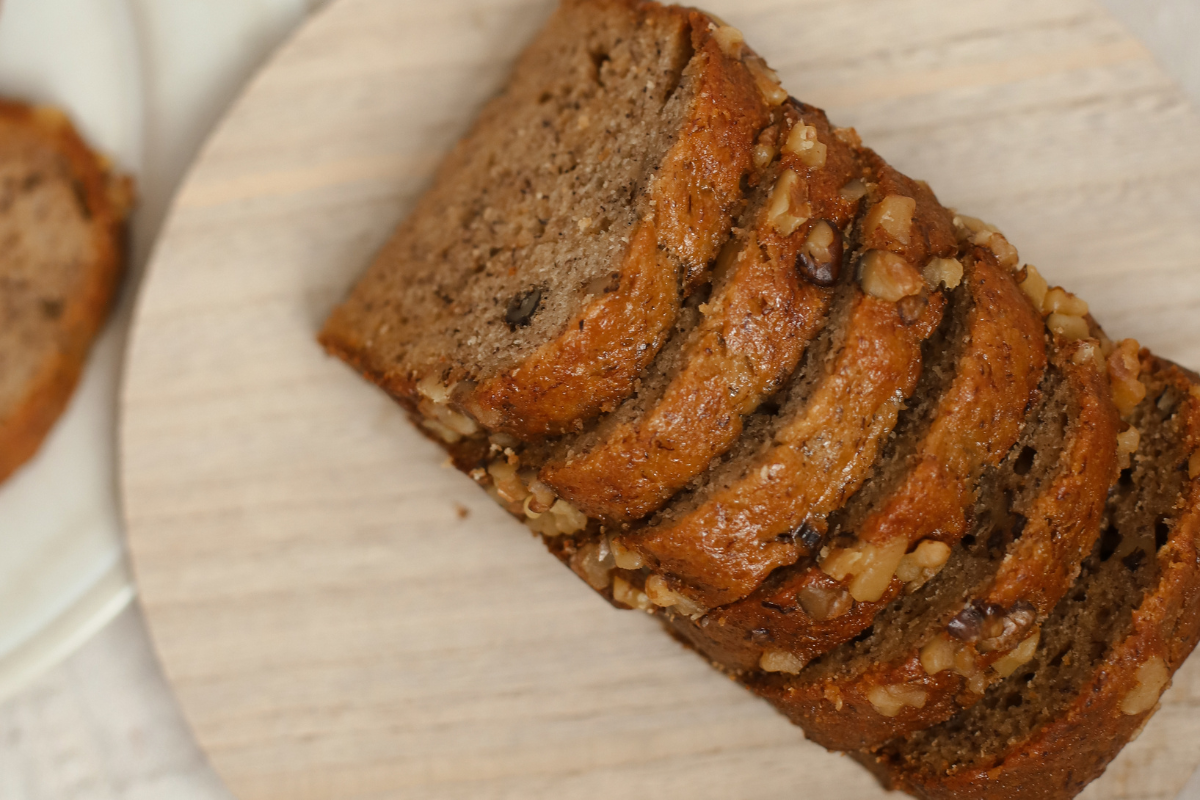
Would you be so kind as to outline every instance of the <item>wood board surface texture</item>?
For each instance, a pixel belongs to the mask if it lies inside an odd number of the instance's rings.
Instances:
[[[503,81],[512,60],[553,8],[551,0],[338,0],[314,17],[253,81],[206,146],[174,203],[139,303],[123,395],[122,488],[133,562],[156,649],[201,747],[240,800],[382,798],[871,798],[885,795],[857,765],[805,742],[798,729],[672,640],[649,617],[609,608],[417,434],[390,400],[319,350],[314,332],[431,178],[435,165]],[[1085,297],[1112,335],[1131,336],[1194,369],[1200,358],[1200,119],[1143,48],[1090,0],[713,0],[704,6],[740,28],[798,98],[824,107],[904,171],[929,181],[946,204],[996,223],[1044,274]],[[1085,797],[1172,799],[1200,760],[1200,662],[1193,658],[1177,677],[1157,716]]]

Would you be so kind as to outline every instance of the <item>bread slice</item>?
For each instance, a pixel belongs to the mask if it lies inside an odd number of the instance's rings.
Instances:
[[[968,544],[950,559],[943,572],[919,590],[881,612],[869,636],[834,650],[797,676],[755,676],[750,683],[806,731],[807,737],[833,749],[866,749],[937,723],[978,700],[988,685],[1031,657],[1039,625],[1070,587],[1099,534],[1108,491],[1116,477],[1118,417],[1107,376],[1096,364],[1097,346],[1090,341],[1058,342],[1044,405],[1024,437],[986,485],[972,514],[977,521]]]
[[[957,798],[1067,800],[1102,773],[1109,762],[1146,722],[1174,673],[1200,638],[1200,458],[1200,388],[1180,368],[1142,353],[1149,399],[1136,410],[1132,421],[1141,432],[1140,449],[1108,503],[1105,535],[1096,545],[1078,582],[1043,625],[1034,657],[989,691],[984,700],[946,723],[889,744],[876,754],[859,756],[889,785],[928,800]]]
[[[773,670],[796,671],[818,656],[860,634],[871,625],[875,614],[904,592],[906,581],[888,574],[867,583],[871,575],[862,569],[859,584],[853,574],[830,576],[837,552],[867,554],[855,535],[880,553],[894,547],[897,556],[884,559],[893,564],[925,538],[952,546],[964,535],[981,471],[996,466],[1019,437],[1027,410],[1034,403],[1045,365],[1044,325],[1008,271],[990,250],[973,246],[964,262],[963,282],[951,297],[950,323],[925,343],[925,371],[915,397],[862,489],[831,518],[829,540],[848,544],[828,547],[824,570],[811,558],[776,574],[748,598],[697,620],[679,619],[680,633],[714,661],[731,670],[756,670],[765,658]],[[942,564],[950,553],[948,545],[934,548]],[[921,581],[907,574],[912,591]],[[937,558],[924,569],[937,569]]]
[[[928,188],[901,175],[865,148],[861,153],[871,172],[869,209],[857,233],[856,275],[839,288],[830,324],[788,390],[780,411],[755,431],[749,430],[731,460],[706,475],[700,488],[674,501],[647,525],[620,536],[617,545],[631,552],[690,607],[709,609],[747,597],[775,568],[793,563],[806,552],[799,533],[803,525],[821,532],[827,516],[859,487],[920,375],[921,343],[938,328],[946,302],[941,292],[926,289],[918,271],[932,257],[953,258],[959,251],[950,216]]]
[[[488,104],[471,130],[446,158],[427,192],[321,332],[320,342],[429,422],[426,427],[448,441],[478,433],[478,426],[529,441],[570,431],[624,401],[669,336],[684,298],[700,286],[730,231],[760,131],[770,122],[770,110],[787,99],[763,61],[742,44],[740,33],[696,11],[635,0],[566,0],[522,56],[505,91]]]
[[[130,180],[113,175],[106,161],[89,150],[62,112],[0,99],[0,273],[0,481],[32,457],[66,405],[79,378],[91,344],[107,315],[123,266],[123,223],[133,197]]]
[[[752,412],[791,375],[805,349],[824,324],[843,259],[843,241],[859,212],[864,173],[854,149],[839,139],[822,111],[788,102],[781,123],[768,127],[760,138],[760,158],[778,151],[779,155],[756,180],[749,207],[714,276],[711,294],[699,308],[699,321],[687,331],[680,355],[655,368],[666,378],[659,389],[652,378],[643,380],[637,395],[589,436],[565,441],[541,472],[540,479],[587,515],[616,523],[638,520],[657,509],[731,447],[743,433],[742,417]]]

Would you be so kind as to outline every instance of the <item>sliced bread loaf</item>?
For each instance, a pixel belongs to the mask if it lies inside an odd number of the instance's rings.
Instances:
[[[796,676],[754,676],[751,684],[806,730],[808,737],[832,749],[866,749],[937,723],[976,701],[989,684],[1009,674],[1031,657],[1037,642],[1037,628],[1070,587],[1099,534],[1108,491],[1116,476],[1118,419],[1106,373],[1097,362],[1098,346],[1091,341],[1057,342],[1053,369],[1045,387],[1046,401],[1004,463],[985,481],[972,513],[976,523],[968,539],[933,580],[880,613],[867,636],[833,650]]]
[[[988,249],[972,247],[962,266],[961,284],[951,296],[950,324],[925,343],[924,372],[914,398],[863,487],[832,517],[822,565],[811,558],[776,573],[751,596],[695,621],[680,621],[685,636],[712,659],[732,670],[753,670],[765,660],[770,669],[794,672],[818,656],[860,634],[871,625],[874,615],[909,587],[911,592],[945,564],[952,546],[966,533],[967,517],[974,505],[977,481],[983,469],[996,466],[1018,439],[1028,407],[1033,405],[1045,362],[1043,324],[1011,275]]]
[[[643,381],[637,396],[588,437],[566,440],[540,473],[543,481],[587,515],[618,523],[632,521],[650,514],[733,446],[743,431],[742,417],[752,412],[793,373],[805,348],[822,328],[842,266],[844,241],[860,207],[863,168],[853,149],[837,138],[822,111],[788,102],[781,122],[765,130],[755,154],[765,162],[775,150],[780,154],[756,179],[749,206],[714,275],[711,295],[699,308],[699,321],[689,329],[676,364],[670,359],[660,372],[671,370],[659,393],[652,390],[653,381]]]
[[[123,223],[133,196],[129,180],[113,175],[107,162],[89,149],[62,112],[0,100],[0,371],[0,481],[6,478],[36,452],[46,434],[64,409],[79,378],[91,344],[106,318],[123,266]]]
[[[992,687],[982,701],[943,724],[890,743],[876,753],[859,756],[887,784],[928,800],[1027,798],[1031,800],[1068,800],[1096,777],[1147,721],[1172,675],[1200,639],[1200,462],[1200,389],[1181,369],[1143,353],[1148,397],[1130,419],[1140,434],[1139,447],[1107,506],[1105,534],[1095,546],[1076,584],[1042,625],[1036,651],[1004,681]]]
[[[639,0],[566,0],[521,58],[506,89],[483,110],[474,127],[443,161],[434,183],[320,333],[321,343],[427,420],[427,428],[448,441],[478,433],[478,427],[528,440],[569,432],[632,395],[637,379],[668,339],[684,298],[700,285],[729,234],[758,136],[785,95],[762,60],[744,46],[739,33],[698,12]]]
[[[856,233],[855,274],[839,288],[830,323],[783,397],[780,411],[746,434],[732,458],[706,475],[699,487],[669,504],[650,524],[621,535],[617,546],[633,554],[633,565],[647,568],[671,595],[683,598],[689,608],[711,609],[747,597],[775,568],[793,563],[806,553],[806,531],[824,532],[826,518],[858,488],[896,422],[901,407],[915,387],[921,370],[921,345],[939,326],[946,301],[942,293],[926,286],[919,271],[932,257],[953,258],[959,251],[950,216],[926,187],[901,175],[868,150],[861,150],[871,178],[868,211]]]

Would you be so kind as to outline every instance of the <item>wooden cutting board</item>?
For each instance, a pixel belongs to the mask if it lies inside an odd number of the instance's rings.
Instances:
[[[883,794],[854,763],[804,742],[799,731],[662,633],[652,618],[610,609],[412,431],[394,404],[315,346],[317,327],[428,181],[439,157],[457,138],[552,6],[549,0],[339,0],[315,17],[260,73],[211,139],[177,199],[140,300],[123,398],[122,471],[129,539],[143,603],[164,668],[204,751],[238,798],[722,798],[875,798]],[[1089,0],[712,0],[708,4],[772,62],[793,94],[826,107],[902,169],[932,182],[945,202],[996,222],[1045,274],[1082,294],[1113,333],[1133,337],[1188,365],[1200,366],[1200,119],[1142,48]],[[1096,798],[1171,798],[1200,760],[1200,659],[1182,671],[1157,717],[1087,795]]]

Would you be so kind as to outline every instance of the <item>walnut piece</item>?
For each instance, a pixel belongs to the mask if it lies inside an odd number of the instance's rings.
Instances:
[[[894,240],[903,244],[909,244],[911,240],[916,203],[913,198],[893,194],[884,198],[869,211],[864,221],[864,230],[867,237],[875,235],[878,230],[882,229]]]
[[[1163,691],[1170,679],[1169,671],[1166,664],[1160,656],[1153,656],[1138,667],[1136,674],[1137,684],[1123,697],[1120,707],[1124,714],[1132,716],[1149,711],[1156,706]]]
[[[821,564],[821,569],[834,580],[843,581],[852,577],[847,589],[856,602],[876,602],[882,598],[895,574],[907,548],[907,540],[897,538],[881,545],[859,542],[851,547],[832,550]]]
[[[760,667],[763,671],[779,673],[799,674],[805,665],[804,661],[794,654],[780,650],[766,650],[762,655],[760,661]]]
[[[877,686],[870,689],[867,696],[871,704],[881,716],[892,718],[898,716],[906,707],[923,708],[927,700],[927,693],[921,688],[901,685]]]
[[[964,272],[961,262],[952,258],[939,258],[935,257],[926,264],[922,271],[926,283],[931,287],[935,288],[940,284],[944,284],[947,289],[954,290],[961,282]]]
[[[797,594],[797,601],[806,614],[816,622],[823,622],[843,615],[852,609],[854,601],[849,592],[843,587],[826,587],[814,585],[803,587]]]
[[[923,278],[917,270],[901,257],[886,251],[878,250],[870,250],[863,257],[860,268],[860,283],[863,290],[869,295],[888,302],[897,302],[906,297],[920,294],[925,286]]]
[[[827,159],[827,146],[819,141],[817,129],[809,125],[797,124],[790,132],[783,148],[783,152],[795,155],[807,167],[817,169],[825,167]]]
[[[783,236],[789,236],[799,227],[807,221],[807,217],[794,215],[792,205],[792,195],[795,188],[799,183],[799,177],[795,171],[788,169],[780,176],[773,191],[767,207],[767,220],[770,225]]]
[[[1002,677],[1008,677],[1019,668],[1032,660],[1040,640],[1040,630],[1036,630],[1015,648],[992,664],[992,668]]]

